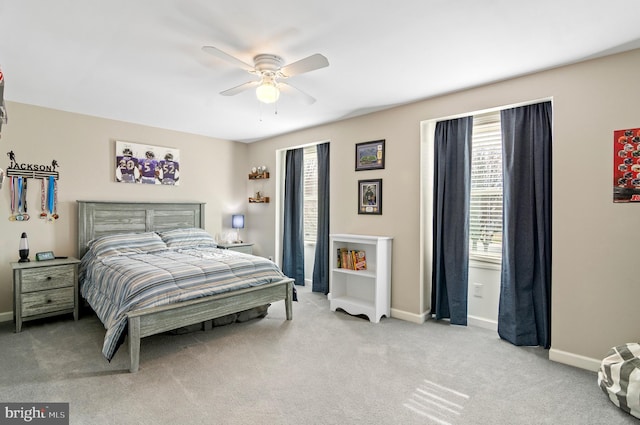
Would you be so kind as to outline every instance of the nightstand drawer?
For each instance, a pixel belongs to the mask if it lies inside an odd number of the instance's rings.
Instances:
[[[253,243],[219,243],[217,248],[231,250],[248,254],[253,254]]]
[[[228,249],[248,254],[252,254],[252,246],[250,245],[243,245],[245,246],[240,246],[229,248]]]
[[[69,287],[35,292],[27,293],[22,295],[22,317],[44,314],[57,311],[66,310],[73,310],[75,306],[74,286]]]
[[[68,287],[74,285],[74,275],[75,265],[60,265],[62,266],[43,267],[21,270],[21,278],[22,292],[25,293],[50,289]]]

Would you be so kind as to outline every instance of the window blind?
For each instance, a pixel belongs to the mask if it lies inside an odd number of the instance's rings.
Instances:
[[[308,242],[315,242],[317,235],[317,207],[318,203],[317,184],[318,180],[317,169],[317,154],[316,145],[305,147],[303,151],[304,165],[304,206],[303,210],[304,218],[304,240]]]
[[[503,207],[502,190],[502,150],[500,120],[500,113],[497,111],[490,113],[474,116],[472,140],[471,194],[470,199],[470,221],[469,225],[470,237],[470,258],[479,260],[500,261],[501,257],[502,225],[502,211]]]

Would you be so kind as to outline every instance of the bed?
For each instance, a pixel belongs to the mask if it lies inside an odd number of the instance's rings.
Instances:
[[[110,360],[126,334],[128,340],[131,373],[139,370],[141,338],[211,320],[263,306],[284,299],[286,320],[292,320],[293,280],[283,275],[272,262],[263,258],[216,248],[204,239],[204,203],[146,203],[78,201],[78,255],[82,258],[80,283],[82,295],[98,315],[107,329],[103,350],[105,357]],[[173,284],[167,295],[159,296],[159,286],[170,285],[168,277],[186,275],[186,281]],[[140,276],[144,269],[158,269],[165,276],[147,285],[149,278]],[[106,293],[113,288],[122,288],[127,281],[142,282],[134,289],[119,289],[113,296]],[[113,306],[124,299],[128,305]],[[198,246],[192,246],[194,235],[198,240]],[[140,287],[146,287],[147,293],[142,294]],[[190,242],[184,245],[186,233]]]

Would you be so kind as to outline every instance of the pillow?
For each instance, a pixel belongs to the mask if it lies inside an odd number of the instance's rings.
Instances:
[[[199,228],[181,228],[183,229],[178,229],[161,232],[159,232],[159,235],[169,248],[196,247],[217,247],[217,244],[214,238],[204,230]]]
[[[167,249],[167,246],[157,234],[153,232],[142,233],[120,234],[103,236],[93,240],[88,243],[88,248],[96,257],[100,258],[113,255],[118,255],[137,254]]]

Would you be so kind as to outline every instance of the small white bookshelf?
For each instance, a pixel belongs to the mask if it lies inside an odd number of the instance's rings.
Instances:
[[[392,237],[345,234],[331,234],[330,239],[331,258],[330,291],[328,295],[331,310],[335,311],[339,308],[352,315],[366,315],[372,323],[378,323],[382,316],[390,317],[391,262],[392,246]],[[355,270],[338,267],[338,253],[342,248],[351,251],[365,251],[367,266],[366,270]]]

